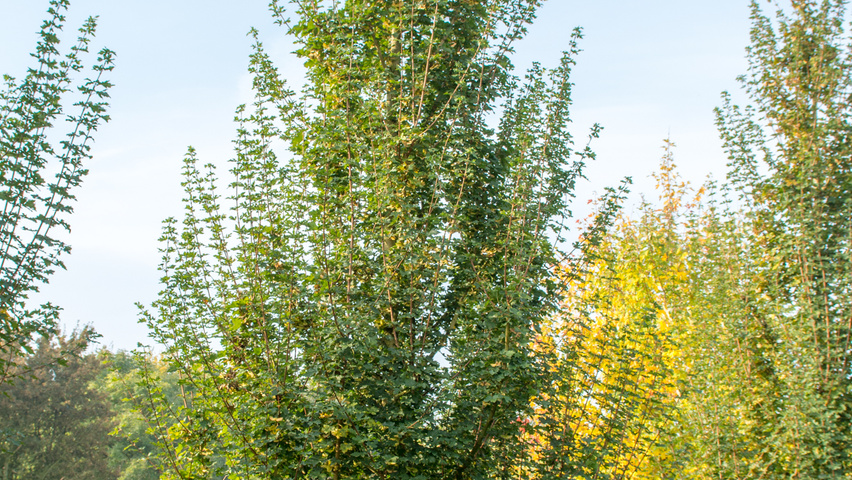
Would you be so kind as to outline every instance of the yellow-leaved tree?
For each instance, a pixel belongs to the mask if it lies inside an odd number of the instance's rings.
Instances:
[[[660,172],[657,177],[662,194],[663,206],[657,209],[646,203],[638,221],[620,214],[610,230],[604,233],[593,226],[577,245],[583,252],[582,263],[567,261],[561,271],[567,285],[560,314],[552,318],[537,339],[538,352],[548,358],[552,369],[561,372],[562,383],[533,401],[541,416],[529,420],[529,442],[533,457],[544,455],[543,451],[558,452],[551,460],[554,470],[566,465],[580,465],[579,469],[563,472],[571,477],[608,479],[661,477],[648,460],[651,456],[660,460],[671,454],[660,448],[660,437],[671,424],[670,413],[678,395],[676,370],[681,368],[676,340],[679,334],[670,312],[682,295],[671,290],[682,290],[688,273],[676,221],[681,209],[695,207],[683,202],[688,190],[675,174],[669,142]],[[611,204],[603,204],[595,217],[610,216]]]
[[[752,369],[754,345],[747,345],[742,333],[748,330],[740,313],[748,302],[755,304],[751,283],[735,281],[753,261],[740,244],[743,225],[729,207],[724,192],[718,192],[712,182],[695,190],[679,177],[673,159],[673,144],[666,140],[664,156],[656,176],[659,202],[643,202],[636,216],[620,213],[609,232],[580,239],[584,263],[566,262],[562,274],[570,279],[560,314],[552,318],[538,339],[538,350],[549,359],[554,370],[574,373],[551,393],[534,399],[539,412],[548,414],[530,420],[529,444],[534,457],[559,439],[564,457],[583,469],[570,474],[583,478],[616,479],[708,478],[709,472],[736,471],[734,459],[753,448],[757,433],[746,438],[737,434],[755,425],[754,412],[742,400],[742,376],[733,373]],[[763,388],[757,374],[748,388]],[[544,422],[547,415],[557,421]]]

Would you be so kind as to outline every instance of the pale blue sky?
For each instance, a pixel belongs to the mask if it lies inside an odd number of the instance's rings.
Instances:
[[[113,121],[97,133],[89,174],[78,194],[70,239],[74,253],[65,259],[68,270],[56,274],[41,296],[63,306],[65,324],[90,323],[104,336],[103,343],[118,348],[133,348],[138,341],[147,342],[145,328],[138,324],[134,302],[151,303],[159,288],[157,240],[163,218],[181,215],[179,176],[182,156],[189,144],[197,148],[201,159],[223,165],[230,156],[234,108],[249,98],[250,79],[245,72],[251,44],[245,33],[254,25],[285,76],[298,82],[301,65],[288,54],[292,46],[267,15],[267,1],[165,0],[72,0],[66,32],[68,41],[87,15],[101,16],[93,50],[105,45],[118,52],[110,112]],[[522,68],[534,60],[553,66],[567,45],[573,26],[582,26],[586,35],[574,74],[574,133],[581,140],[595,121],[604,126],[602,137],[593,144],[599,159],[588,171],[589,182],[578,190],[579,203],[629,174],[635,178],[634,195],[652,195],[653,183],[648,177],[658,163],[663,139],[669,134],[678,146],[675,156],[686,178],[699,183],[708,173],[723,179],[726,160],[715,129],[713,111],[723,90],[737,91],[736,76],[746,72],[744,49],[748,40],[748,0],[548,0],[526,39],[517,46],[516,65]],[[0,0],[0,73],[23,77],[47,4],[47,0]]]

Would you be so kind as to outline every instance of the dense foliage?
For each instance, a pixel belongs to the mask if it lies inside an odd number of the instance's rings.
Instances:
[[[850,355],[852,351],[849,304],[850,268],[850,143],[849,139],[850,45],[844,30],[845,1],[793,2],[790,11],[779,10],[774,20],[764,15],[755,1],[752,5],[752,44],[749,50],[750,71],[741,79],[753,105],[740,109],[727,94],[717,114],[722,140],[731,160],[729,182],[719,189],[711,185],[699,202],[686,201],[688,189],[671,180],[673,169],[669,160],[662,169],[662,208],[646,206],[638,220],[623,219],[603,251],[622,258],[615,272],[638,270],[637,278],[650,285],[648,299],[630,294],[663,321],[675,346],[665,363],[677,385],[676,395],[670,400],[672,422],[664,422],[659,443],[651,449],[645,469],[654,478],[677,472],[679,478],[837,479],[849,477],[852,434],[850,420]],[[616,284],[604,294],[618,299],[627,290]]]
[[[29,479],[33,478],[59,480],[74,472],[73,478],[97,480],[116,475],[107,463],[107,448],[114,441],[110,438],[112,410],[105,394],[89,387],[103,370],[98,355],[70,356],[61,364],[55,363],[55,358],[70,350],[85,348],[89,332],[84,329],[68,335],[41,337],[33,354],[15,360],[12,374],[17,374],[15,379],[6,385],[0,398],[0,474],[4,480]]]
[[[237,109],[237,135],[227,201],[212,165],[201,166],[192,148],[184,159],[185,216],[165,221],[162,243],[163,291],[144,317],[164,352],[161,358],[144,352],[79,354],[89,343],[90,330],[55,336],[55,306],[28,309],[23,302],[57,265],[67,246],[47,233],[66,224],[70,188],[79,183],[90,134],[102,120],[107,81],[86,81],[72,138],[55,154],[48,132],[95,25],[87,22],[79,45],[60,63],[54,46],[67,2],[56,0],[35,56],[41,64],[19,86],[9,79],[2,95],[2,256],[0,463],[4,479],[66,477],[132,480],[216,478],[555,479],[852,479],[852,258],[852,128],[849,121],[852,55],[843,0],[796,0],[770,17],[753,1],[749,72],[740,79],[751,104],[741,109],[726,93],[716,121],[731,165],[727,183],[693,188],[679,178],[670,141],[657,174],[658,202],[643,202],[635,215],[619,211],[628,188],[609,189],[573,244],[565,240],[573,190],[593,152],[576,144],[567,129],[579,30],[556,68],[533,66],[523,79],[514,76],[509,56],[535,15],[539,0],[429,0],[295,2],[294,21],[273,1],[271,11],[296,41],[309,74],[300,93],[290,90],[258,40],[250,60],[255,100]],[[49,159],[59,159],[57,182],[47,186],[41,174]],[[97,74],[110,70],[111,53],[103,51]]]
[[[148,433],[149,426],[130,399],[142,397],[143,387],[139,384],[143,374],[156,376],[167,397],[178,402],[178,388],[176,376],[167,372],[166,366],[155,357],[142,357],[123,352],[112,353],[105,349],[92,351],[92,328],[86,327],[66,335],[59,333],[40,338],[32,353],[23,352],[14,359],[12,378],[4,387],[0,400],[0,478],[7,480],[38,478],[60,480],[64,478],[102,480],[157,480],[161,474],[158,464],[150,459],[156,451],[156,438]]]
[[[571,89],[569,74],[578,48],[573,42],[557,68],[532,67],[523,81],[511,75],[510,45],[524,34],[539,1],[398,2],[351,1],[333,5],[297,3],[297,20],[290,23],[276,4],[272,9],[300,46],[298,52],[308,69],[308,83],[299,96],[289,90],[258,43],[250,62],[257,100],[250,108],[239,108],[230,213],[222,210],[213,169],[199,167],[193,150],[185,159],[186,214],[181,225],[168,219],[163,237],[163,290],[146,319],[185,387],[183,407],[173,410],[151,381],[149,416],[153,425],[167,418],[172,427],[157,428],[165,448],[163,459],[175,478],[230,475],[242,478],[559,478],[591,469],[595,457],[562,459],[571,442],[562,432],[565,418],[549,418],[542,406],[560,396],[532,398],[555,388],[577,365],[549,362],[554,353],[535,347],[547,320],[557,310],[564,277],[554,271],[564,255],[559,249],[573,188],[591,151],[576,148],[567,128]],[[529,430],[554,438],[548,451],[531,458],[525,449]],[[620,422],[611,422],[613,447],[625,441]],[[632,404],[618,415],[619,421],[636,413]],[[619,396],[626,388],[613,386],[612,395]],[[500,110],[498,125],[489,121]],[[580,394],[569,402],[588,401]]]
[[[4,84],[0,89],[0,230],[0,386],[9,379],[13,359],[22,351],[32,351],[30,344],[34,335],[48,335],[56,331],[58,308],[50,304],[34,308],[25,304],[29,294],[36,292],[54,270],[63,266],[60,256],[71,249],[61,239],[61,231],[70,229],[66,219],[72,210],[73,193],[86,173],[83,163],[88,158],[92,135],[100,124],[108,120],[105,101],[110,84],[105,77],[112,68],[113,53],[106,49],[99,51],[92,78],[78,79],[84,68],[83,60],[95,31],[95,19],[90,17],[80,29],[78,41],[64,56],[58,48],[69,0],[51,0],[49,16],[40,29],[40,38],[33,56],[37,63],[20,82],[4,74]],[[57,134],[58,122],[67,123],[65,139]],[[64,113],[73,108],[73,114]]]
[[[743,81],[755,107],[741,111],[727,102],[719,114],[719,126],[736,175],[731,179],[747,204],[748,236],[743,239],[750,256],[745,323],[748,327],[749,383],[756,387],[744,397],[754,419],[750,430],[758,443],[747,455],[742,468],[750,475],[778,478],[837,478],[852,469],[852,376],[850,372],[852,313],[850,309],[852,217],[852,154],[849,95],[852,89],[850,42],[844,28],[845,2],[824,0],[820,2],[793,2],[791,14],[779,13],[774,24],[753,5],[752,45],[749,49],[750,72]]]

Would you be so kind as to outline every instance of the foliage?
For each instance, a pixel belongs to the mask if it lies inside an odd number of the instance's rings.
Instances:
[[[58,235],[58,230],[68,230],[67,216],[72,212],[73,191],[87,172],[82,163],[89,157],[90,141],[96,128],[108,119],[105,100],[110,84],[104,77],[112,68],[113,52],[102,49],[93,68],[94,78],[76,79],[84,67],[82,59],[95,32],[95,19],[90,17],[81,28],[77,43],[63,56],[59,50],[59,35],[64,25],[69,0],[51,0],[48,15],[40,30],[40,38],[33,56],[38,64],[19,82],[6,74],[0,92],[0,222],[0,385],[8,381],[13,359],[23,351],[31,352],[32,335],[49,335],[55,332],[58,308],[49,304],[35,308],[27,307],[26,300],[57,267],[63,267],[60,256],[71,249]],[[66,138],[55,138],[58,120],[69,122]],[[69,102],[73,102],[76,113],[66,114]]]
[[[671,354],[673,348],[671,320],[661,286],[669,284],[672,277],[682,276],[677,253],[663,230],[649,238],[640,233],[645,229],[622,216],[605,238],[590,245],[593,250],[584,255],[590,262],[572,282],[566,294],[562,310],[554,323],[563,352],[559,359],[570,374],[565,376],[564,394],[570,401],[558,403],[559,410],[570,427],[573,451],[562,454],[582,456],[583,469],[569,478],[658,478],[644,475],[643,469],[647,456],[658,454],[654,449],[665,430],[675,390]],[[669,150],[665,161],[671,162]]]
[[[550,456],[549,471],[557,478],[623,479],[628,478],[667,478],[674,469],[657,467],[672,457],[666,445],[676,423],[680,379],[683,371],[683,331],[678,323],[678,296],[686,291],[687,268],[680,223],[681,210],[697,208],[698,201],[684,202],[689,187],[677,178],[672,154],[673,144],[668,141],[661,169],[657,177],[662,204],[659,208],[644,202],[638,220],[620,213],[613,226],[600,238],[581,238],[581,263],[569,262],[564,265],[563,272],[570,280],[559,312],[543,329],[539,354],[551,359],[551,368],[561,372],[555,395],[546,392],[535,400],[539,412],[532,423],[538,427],[529,438],[531,456]]]
[[[129,398],[144,398],[140,368],[157,377],[168,398],[175,402],[180,399],[176,376],[165,371],[167,366],[152,356],[140,357],[121,351],[114,353],[104,349],[94,353],[68,355],[67,352],[82,352],[90,346],[91,330],[85,329],[67,336],[57,335],[42,338],[33,354],[15,359],[13,376],[0,400],[0,478],[11,480],[22,478],[68,478],[71,471],[74,479],[158,480],[161,474],[157,464],[150,459],[156,450],[156,437],[148,432],[149,426]],[[65,358],[61,365],[54,361],[61,353]]]
[[[730,184],[718,190],[711,186],[702,204],[683,204],[685,191],[672,182],[662,182],[662,208],[645,208],[638,222],[621,221],[622,228],[603,246],[623,258],[614,275],[635,269],[633,277],[648,285],[649,298],[619,282],[605,287],[603,296],[618,301],[624,294],[668,322],[674,347],[665,356],[677,388],[672,399],[672,421],[665,425],[658,445],[652,447],[643,474],[653,477],[709,478],[826,479],[849,478],[852,435],[849,356],[852,351],[849,304],[850,266],[850,145],[849,140],[850,44],[844,31],[845,1],[794,1],[788,14],[779,9],[773,22],[752,2],[753,24],[749,74],[741,79],[754,105],[740,109],[727,94],[717,114],[721,136],[731,162]],[[584,282],[584,288],[600,284],[600,276]],[[662,179],[673,171],[664,163]]]
[[[33,354],[15,360],[16,378],[8,383],[0,400],[0,465],[3,480],[38,478],[60,480],[73,472],[73,479],[92,479],[115,478],[116,472],[108,465],[107,450],[112,441],[108,434],[112,428],[112,412],[106,395],[89,386],[103,370],[102,359],[96,354],[68,357],[63,366],[53,361],[64,351],[86,349],[90,332],[84,329],[67,336],[59,335],[40,338]]]
[[[734,465],[748,454],[747,442],[764,438],[748,430],[754,415],[741,403],[745,390],[755,386],[745,381],[748,318],[743,316],[745,302],[752,298],[748,281],[751,263],[740,215],[728,204],[726,191],[709,182],[696,191],[680,179],[673,158],[673,143],[666,141],[666,154],[656,177],[659,202],[643,202],[638,217],[620,216],[614,230],[598,248],[614,259],[603,273],[583,279],[582,290],[598,295],[589,300],[588,295],[577,298],[580,305],[598,305],[601,297],[610,308],[598,316],[605,341],[645,325],[646,342],[637,342],[631,361],[640,363],[634,383],[647,385],[646,390],[655,396],[646,406],[647,417],[635,439],[640,451],[619,453],[612,466],[631,478],[744,478],[742,469]],[[612,347],[601,355],[600,365],[605,365],[620,352]],[[614,335],[603,328],[611,324],[621,327]]]
[[[852,220],[850,118],[849,93],[852,86],[849,39],[844,31],[845,1],[794,1],[790,15],[780,10],[774,23],[752,3],[752,44],[749,50],[750,71],[742,81],[755,106],[741,110],[728,99],[718,114],[718,124],[735,173],[732,178],[749,206],[747,242],[751,251],[748,299],[744,306],[748,358],[742,380],[755,387],[742,398],[753,418],[750,430],[756,440],[742,465],[753,478],[838,478],[852,470],[852,394],[850,302]]]
[[[553,369],[547,355],[539,355],[535,342],[558,307],[564,278],[556,273],[572,189],[592,151],[576,148],[567,129],[571,89],[570,77],[579,31],[556,69],[534,65],[523,81],[511,75],[510,45],[524,34],[539,1],[485,1],[296,2],[298,21],[288,22],[276,2],[273,11],[296,39],[309,79],[300,97],[288,89],[258,42],[250,64],[256,96],[253,106],[239,108],[230,213],[222,210],[213,167],[200,167],[191,148],[184,162],[185,216],[182,222],[166,220],[163,238],[163,291],[144,318],[166,350],[164,356],[180,377],[183,402],[175,408],[152,375],[148,378],[147,415],[162,444],[167,478],[505,478],[512,477],[563,478],[564,471],[549,466],[567,444],[532,461],[527,454],[525,423],[535,415],[541,426],[558,424],[533,406],[532,398],[550,392],[580,365]],[[620,193],[613,191],[600,224],[605,225]],[[631,436],[613,431],[613,449]],[[502,115],[496,127],[489,123],[498,111]],[[612,384],[613,395],[628,388]],[[613,420],[613,429],[628,428]]]
[[[141,407],[132,400],[145,398],[143,384],[140,380],[145,376],[155,376],[166,397],[175,404],[180,400],[180,392],[176,375],[167,371],[167,366],[154,355],[135,355],[122,351],[114,353],[104,351],[100,352],[106,366],[100,376],[95,382],[94,387],[106,394],[113,411],[111,421],[115,427],[111,434],[114,438],[110,445],[108,452],[109,465],[120,473],[117,480],[158,480],[162,473],[158,463],[152,460],[157,450],[157,438],[149,429],[149,425],[139,411]]]

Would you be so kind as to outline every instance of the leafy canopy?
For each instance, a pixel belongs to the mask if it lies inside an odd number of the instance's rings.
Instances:
[[[301,95],[289,89],[258,41],[250,62],[256,98],[252,105],[239,107],[228,211],[223,209],[213,167],[201,167],[191,148],[184,162],[185,217],[165,221],[162,252],[163,291],[144,317],[184,386],[184,403],[175,410],[149,378],[148,416],[160,436],[164,462],[176,479],[224,475],[242,478],[504,478],[511,475],[561,479],[560,473],[528,459],[522,425],[533,413],[532,397],[553,386],[555,373],[533,347],[545,321],[558,307],[561,278],[556,273],[572,191],[586,161],[595,155],[587,148],[577,149],[567,128],[577,31],[557,67],[547,70],[536,63],[523,79],[513,76],[509,54],[532,20],[540,1],[373,1],[294,2],[296,19],[287,21],[282,7],[273,1],[272,11],[295,40],[309,73]]]

